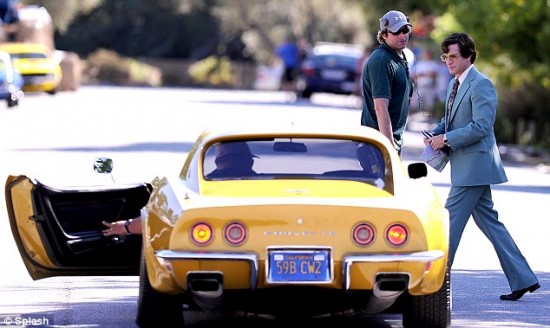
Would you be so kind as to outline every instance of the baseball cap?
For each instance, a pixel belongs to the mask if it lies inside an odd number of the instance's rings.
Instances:
[[[380,30],[383,31],[386,29],[394,33],[400,30],[403,26],[408,25],[412,28],[412,24],[409,23],[409,18],[399,11],[394,10],[387,12],[384,16],[379,19],[380,25]]]

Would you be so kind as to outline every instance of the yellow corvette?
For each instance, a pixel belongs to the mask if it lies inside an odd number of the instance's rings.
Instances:
[[[386,138],[377,131],[365,127],[323,128],[290,126],[286,127],[260,127],[223,131],[205,131],[195,142],[178,176],[157,178],[149,183],[88,188],[54,188],[25,176],[9,176],[6,185],[6,197],[11,227],[23,259],[32,277],[38,279],[59,275],[140,275],[137,322],[141,326],[184,325],[185,310],[209,310],[226,314],[289,319],[348,314],[402,313],[403,327],[449,327],[451,322],[450,279],[447,265],[449,217],[427,177],[426,164],[413,162],[406,168]],[[142,235],[103,237],[101,220],[126,220],[138,217],[141,221]],[[109,171],[109,161],[97,161],[102,170]]]
[[[55,94],[62,78],[62,70],[59,62],[55,60],[50,49],[45,45],[36,43],[16,42],[0,43],[0,50],[9,53],[15,67],[21,74],[23,78],[23,92],[46,92],[50,94]]]

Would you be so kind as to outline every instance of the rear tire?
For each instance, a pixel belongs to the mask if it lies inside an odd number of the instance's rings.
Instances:
[[[450,272],[450,268],[447,268],[444,282],[440,290],[433,294],[422,296],[410,296],[403,313],[403,327],[408,328],[424,327],[427,328],[443,328],[450,327],[451,323],[451,293]]]
[[[300,98],[309,99],[311,98],[313,92],[311,90],[305,89],[300,92]]]
[[[10,109],[11,108],[18,105],[18,100],[14,99],[14,98],[11,94],[7,99],[7,105]]]
[[[148,276],[145,258],[142,253],[140,271],[139,290],[137,311],[136,324],[140,327],[184,327],[183,308],[183,303],[179,295],[166,294],[156,291],[151,285]]]

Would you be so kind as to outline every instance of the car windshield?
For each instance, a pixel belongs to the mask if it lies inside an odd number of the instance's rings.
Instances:
[[[209,180],[236,180],[306,179],[352,180],[356,181],[367,182],[382,188],[391,181],[391,167],[389,163],[389,156],[376,145],[353,140],[310,138],[275,138],[271,139],[223,142],[213,144],[205,150],[203,162],[204,179]]]
[[[357,57],[338,54],[327,54],[323,55],[317,55],[310,58],[315,66],[337,66],[335,65],[351,67],[355,68],[359,59]]]

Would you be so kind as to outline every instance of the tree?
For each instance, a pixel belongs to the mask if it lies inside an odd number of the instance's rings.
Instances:
[[[413,25],[418,24],[418,17],[435,16],[433,29],[428,36],[437,46],[445,36],[453,32],[465,31],[475,39],[479,54],[476,62],[495,82],[499,95],[499,120],[496,125],[497,135],[502,142],[521,142],[550,147],[550,117],[547,106],[550,101],[550,58],[549,54],[550,24],[550,7],[546,1],[510,0],[463,1],[447,0],[399,0],[389,3],[384,0],[372,0],[364,3],[365,10],[369,10],[373,7],[377,8],[379,16],[389,9],[397,9],[413,16]],[[529,131],[522,127],[529,125],[534,127]]]
[[[498,135],[506,141],[536,144],[550,147],[550,117],[547,105],[550,101],[550,58],[549,54],[550,24],[550,8],[545,1],[490,0],[484,1],[434,1],[440,10],[446,8],[459,24],[459,29],[465,31],[473,37],[479,52],[478,61],[493,78],[499,91],[500,108],[506,114],[499,123],[501,127]],[[439,24],[438,30],[445,30],[445,24]],[[522,128],[529,125],[533,127],[529,130]]]
[[[46,8],[52,17],[54,17],[54,24],[57,31],[64,31],[77,14],[87,12],[101,3],[103,0],[21,0],[21,3],[25,5],[31,5],[42,6]]]
[[[371,33],[366,27],[364,18],[360,10],[357,1],[337,0],[314,0],[304,1],[282,0],[241,0],[237,1],[220,1],[213,12],[221,23],[221,31],[225,39],[241,38],[246,47],[245,50],[258,62],[268,63],[271,59],[274,49],[289,34],[295,37],[302,37],[311,43],[319,41],[355,43],[368,45],[372,42]]]
[[[83,57],[99,48],[103,48],[115,51],[123,56],[132,57],[179,58],[204,58],[216,52],[218,31],[218,24],[214,18],[209,12],[209,7],[200,5],[186,10],[182,8],[179,0],[150,1],[130,0],[104,0],[100,5],[87,12],[80,12],[68,26],[65,32],[57,35],[56,44],[61,49],[69,49],[76,52]]]

